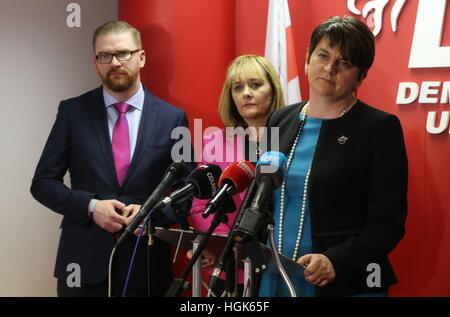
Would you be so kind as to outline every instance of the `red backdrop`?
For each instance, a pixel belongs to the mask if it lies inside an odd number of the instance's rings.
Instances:
[[[399,246],[392,252],[391,257],[400,282],[390,291],[393,296],[450,296],[450,291],[450,204],[446,194],[450,186],[450,147],[450,136],[448,130],[438,135],[429,134],[425,129],[428,111],[448,111],[448,101],[444,104],[423,104],[416,102],[406,105],[396,105],[398,83],[408,81],[420,84],[424,81],[446,81],[450,76],[450,68],[407,68],[419,4],[419,0],[408,0],[399,15],[396,33],[391,30],[390,14],[396,1],[389,1],[383,13],[383,27],[376,39],[377,54],[374,64],[358,93],[358,97],[368,103],[399,116],[403,127],[407,145],[410,179],[409,177],[407,232]],[[209,125],[221,125],[216,111],[218,98],[228,63],[237,55],[252,53],[264,55],[267,8],[267,0],[119,0],[119,18],[129,21],[142,32],[148,59],[143,78],[144,83],[157,95],[186,110],[192,125],[193,118],[203,118],[203,127]],[[308,98],[308,83],[302,72],[310,34],[314,26],[329,16],[351,14],[347,6],[347,1],[325,0],[290,0],[289,3],[299,69],[302,97]],[[450,12],[446,5],[441,46],[450,45]],[[355,1],[358,10],[371,1]]]

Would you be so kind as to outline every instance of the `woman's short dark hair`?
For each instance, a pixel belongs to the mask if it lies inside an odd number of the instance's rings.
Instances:
[[[308,51],[308,61],[319,42],[324,38],[328,39],[328,44],[332,47],[338,46],[343,57],[359,68],[359,79],[363,79],[372,65],[374,60],[375,52],[375,45],[374,36],[366,24],[351,16],[343,16],[345,17],[334,16],[323,22],[313,30],[310,40],[310,45]]]

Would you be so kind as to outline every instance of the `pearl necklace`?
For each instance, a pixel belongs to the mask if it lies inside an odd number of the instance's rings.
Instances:
[[[283,182],[281,187],[280,204],[279,227],[278,240],[278,253],[282,253],[283,234],[284,216],[284,204],[286,188],[286,181],[288,172],[294,156],[295,150],[306,121],[307,115],[309,108],[309,101],[304,107],[301,113],[301,121],[299,130],[297,135],[291,148],[288,158],[286,168],[286,176]],[[307,198],[310,174],[311,172],[311,166],[307,172],[305,179],[303,193],[299,223],[299,227],[292,258],[296,262],[302,235],[302,232],[306,210]],[[341,111],[339,117],[342,117],[346,113],[357,103],[356,97],[355,100]]]
[[[355,97],[354,100],[347,106],[342,110],[339,116],[340,117],[341,117],[345,114],[356,104],[358,100]]]
[[[295,262],[296,260],[298,251],[300,244],[304,219],[305,212],[306,208],[306,198],[310,172],[310,167],[305,179],[302,205],[299,224],[299,228],[293,255],[292,258]],[[286,188],[286,177],[285,177],[281,186],[280,205],[279,225],[278,242],[278,253],[282,253],[283,234],[284,214],[284,204]],[[286,167],[286,176],[292,161],[297,144],[305,124],[308,110],[308,102],[304,107],[304,111],[302,111],[301,116],[301,121],[298,133],[295,139],[292,147],[289,154]]]

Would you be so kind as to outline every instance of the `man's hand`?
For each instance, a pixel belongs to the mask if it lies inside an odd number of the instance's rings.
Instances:
[[[139,211],[141,207],[141,205],[131,204],[127,206],[126,206],[123,211],[123,216],[126,217],[126,226],[128,226]],[[141,232],[141,227],[143,224],[142,222],[141,226],[136,229],[135,228],[134,235],[139,236]],[[145,232],[141,234],[145,235]]]
[[[123,211],[126,205],[116,200],[98,200],[95,206],[93,218],[95,223],[102,228],[107,231],[111,233],[115,233],[121,230],[123,225],[126,223],[126,217],[122,216]]]
[[[304,276],[305,276],[305,280],[315,286],[322,287],[334,281],[336,276],[334,268],[331,262],[325,255],[321,254],[306,254],[297,260],[298,263],[305,267]]]

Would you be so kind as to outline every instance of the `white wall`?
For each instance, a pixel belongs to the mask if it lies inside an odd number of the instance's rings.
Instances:
[[[92,61],[91,37],[95,28],[104,22],[117,19],[117,0],[80,0],[76,1],[54,0],[0,0],[0,111],[0,201],[1,205],[0,252],[0,296],[56,296],[56,281],[53,277],[53,270],[59,236],[59,225],[61,216],[42,206],[32,198],[29,189],[36,165],[56,115],[58,105],[60,100],[78,95],[99,85]],[[81,28],[69,28],[66,23],[66,19],[69,14],[66,10],[69,3],[78,3],[81,8]]]

